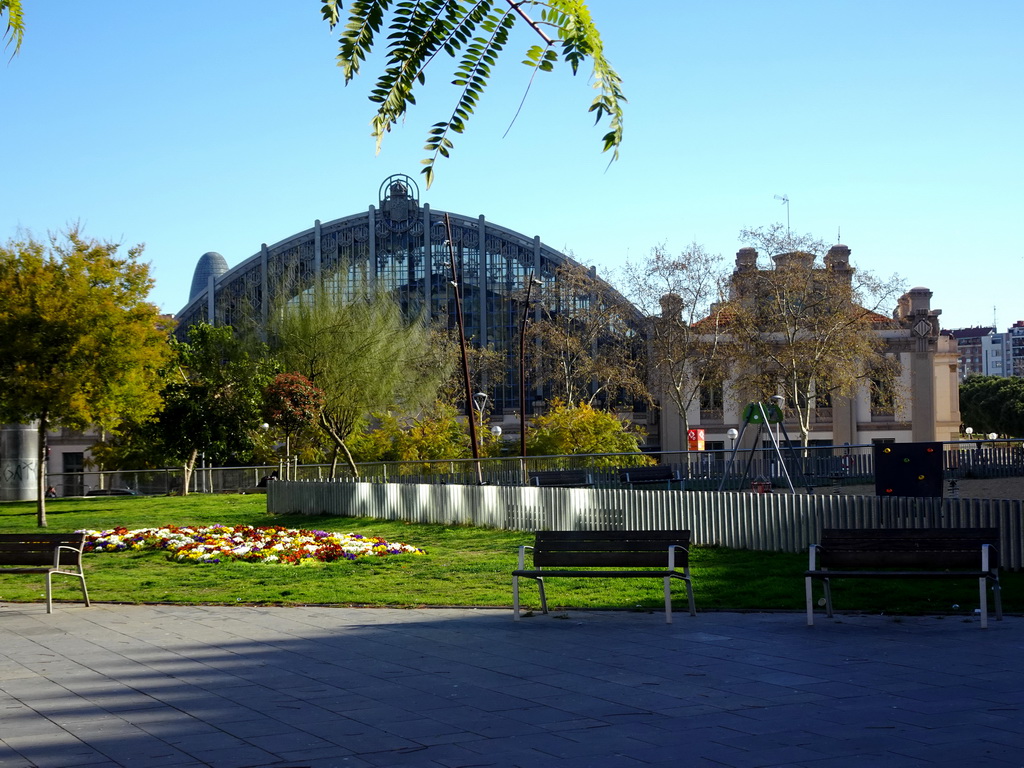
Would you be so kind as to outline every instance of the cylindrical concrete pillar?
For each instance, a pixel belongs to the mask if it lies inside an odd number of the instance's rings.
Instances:
[[[35,500],[37,496],[38,450],[38,431],[36,425],[8,424],[0,426],[0,500]]]

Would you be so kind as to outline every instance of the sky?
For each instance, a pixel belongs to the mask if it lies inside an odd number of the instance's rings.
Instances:
[[[680,252],[693,242],[733,263],[741,230],[788,221],[793,231],[850,246],[854,266],[883,278],[932,289],[943,328],[994,324],[1001,330],[1024,318],[1024,254],[1016,244],[1024,212],[1023,2],[930,0],[738,0],[714,3],[685,0],[590,0],[589,5],[628,98],[621,158],[610,166],[588,107],[593,96],[586,70],[573,78],[565,68],[535,77],[519,62],[533,40],[525,26],[513,37],[467,130],[419,198],[436,209],[485,218],[567,252],[612,281],[627,261],[642,261],[656,245]],[[438,61],[407,120],[386,137],[378,155],[368,129],[373,108],[367,98],[381,59],[373,57],[347,88],[335,61],[337,37],[320,18],[318,2],[180,0],[174,3],[76,2],[69,0],[25,0],[26,38],[18,56],[0,58],[0,242],[30,231],[39,238],[77,222],[92,238],[144,245],[156,282],[150,297],[166,313],[184,308],[197,258],[207,251],[219,251],[231,266],[303,229],[375,206],[382,180],[398,172],[419,179],[427,128],[450,113],[455,97],[447,61]]]

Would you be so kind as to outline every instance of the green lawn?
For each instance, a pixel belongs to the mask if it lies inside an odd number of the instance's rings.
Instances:
[[[298,566],[235,562],[208,564],[172,562],[164,552],[93,553],[85,557],[89,593],[94,601],[131,603],[230,604],[414,606],[511,606],[511,577],[518,544],[530,543],[531,534],[456,526],[415,524],[336,516],[270,516],[264,495],[191,496],[187,497],[109,497],[52,501],[47,504],[49,531],[211,524],[266,526],[270,525],[363,534],[423,547],[427,556],[410,555]],[[691,559],[697,610],[802,610],[806,555],[695,548]],[[892,613],[971,613],[977,605],[977,587],[973,581],[902,581],[856,580],[834,584],[836,609]],[[662,610],[661,580],[587,579],[552,579],[548,586],[549,608]],[[0,602],[41,601],[44,579],[36,575],[6,575],[0,578]],[[36,529],[34,503],[0,502],[0,532],[28,532]],[[1024,612],[1024,573],[1004,574],[1005,610],[1016,613]],[[56,600],[79,600],[74,579],[54,579]],[[524,607],[539,606],[535,586],[523,583]],[[676,586],[676,608],[685,611],[685,594],[682,585]]]

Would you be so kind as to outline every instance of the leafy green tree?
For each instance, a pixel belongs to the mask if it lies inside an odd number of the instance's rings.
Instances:
[[[1024,435],[1024,379],[1017,377],[979,376],[970,376],[961,383],[959,390],[961,419],[964,425],[972,427],[976,434],[996,433],[1000,435],[1020,437]]]
[[[29,237],[0,245],[0,394],[0,422],[39,423],[38,524],[46,527],[45,492],[45,464],[48,430],[59,427],[112,429],[125,419],[142,419],[160,407],[159,372],[169,355],[167,322],[162,320],[155,306],[145,301],[152,286],[148,265],[139,261],[141,246],[129,249],[126,256],[118,255],[119,245],[85,238],[77,228],[50,236],[48,245]]]
[[[592,460],[592,466],[600,467],[641,466],[652,463],[650,458],[641,453],[640,446],[644,438],[643,432],[631,424],[618,418],[615,414],[596,409],[586,402],[571,406],[557,401],[547,413],[535,419],[528,437],[528,452],[532,456],[583,454],[635,454],[635,456],[612,456]]]
[[[458,418],[458,413],[452,405],[438,402],[431,413],[417,417],[402,416],[389,412],[374,415],[374,424],[353,436],[350,442],[353,457],[359,462],[425,462],[456,459],[467,459],[471,457],[470,441],[464,425]],[[447,470],[447,466],[440,467],[434,463],[404,465],[400,471],[406,474]]]
[[[165,403],[152,419],[125,426],[121,431],[125,451],[141,444],[148,445],[146,456],[150,465],[163,466],[176,463],[184,468],[182,494],[187,494],[193,471],[201,453],[210,464],[247,464],[266,439],[263,428],[263,393],[277,369],[264,344],[236,336],[231,327],[197,324],[188,329],[186,341],[171,340],[171,346],[175,356],[167,370],[162,395]]]
[[[412,413],[433,402],[448,371],[431,343],[432,336],[428,327],[418,319],[406,319],[398,303],[388,294],[374,294],[343,301],[322,286],[275,311],[270,326],[271,346],[286,369],[299,372],[324,393],[324,403],[320,413],[320,425],[334,445],[331,475],[336,475],[338,454],[342,452],[354,476],[359,473],[347,441],[372,413],[395,408]]]

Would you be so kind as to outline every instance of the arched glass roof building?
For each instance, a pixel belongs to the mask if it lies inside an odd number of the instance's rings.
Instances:
[[[199,260],[195,278],[206,285],[194,287],[188,304],[177,314],[179,335],[196,322],[240,326],[254,319],[263,324],[272,307],[323,281],[332,281],[339,296],[355,295],[369,287],[398,294],[409,312],[424,312],[433,319],[447,318],[448,327],[456,327],[456,308],[452,284],[452,250],[454,254],[456,278],[461,289],[466,336],[473,344],[505,351],[510,363],[504,382],[490,382],[494,409],[519,409],[518,389],[515,376],[524,286],[532,275],[546,285],[554,283],[559,266],[577,263],[540,241],[486,220],[434,209],[420,202],[416,182],[406,175],[392,175],[381,184],[378,203],[366,211],[323,223],[317,220],[313,227],[270,245],[231,269],[221,270],[208,253]],[[628,309],[639,330],[641,316],[623,297],[609,287],[607,294]]]

